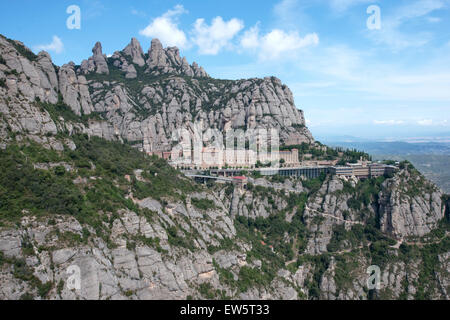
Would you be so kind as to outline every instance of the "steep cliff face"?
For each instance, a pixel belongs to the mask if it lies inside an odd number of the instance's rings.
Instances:
[[[14,132],[29,130],[35,135],[46,135],[55,132],[56,124],[45,110],[36,106],[38,102],[55,104],[60,101],[67,105],[77,115],[89,121],[70,124],[83,132],[109,139],[126,139],[145,151],[158,150],[170,150],[172,133],[178,128],[191,128],[195,122],[201,122],[205,130],[209,127],[225,130],[232,128],[275,128],[279,130],[281,142],[288,144],[314,141],[305,124],[303,112],[295,107],[291,91],[276,78],[253,79],[233,81],[211,79],[204,70],[195,63],[189,65],[185,58],[181,58],[177,48],[171,47],[164,49],[158,39],[153,39],[148,53],[144,54],[139,42],[134,38],[124,50],[115,52],[109,59],[103,54],[101,44],[97,42],[92,51],[94,55],[77,66],[71,62],[60,67],[53,66],[49,54],[42,52],[36,56],[20,43],[0,37],[0,53],[3,59],[0,68],[2,97],[0,101],[4,115],[5,126],[9,125]]]
[[[388,179],[380,178],[362,182],[356,179],[352,180],[335,177],[326,179],[321,187],[315,194],[311,196],[305,211],[305,221],[308,227],[314,235],[308,243],[307,252],[313,254],[318,254],[328,252],[329,248],[336,226],[342,226],[349,230],[370,224],[379,226],[380,231],[394,239],[400,241],[424,236],[438,227],[439,223],[444,217],[445,205],[442,192],[434,185],[423,177],[419,172],[414,169],[409,170],[405,169]],[[339,249],[346,249],[352,246],[348,243],[341,243]]]
[[[444,216],[445,204],[442,200],[442,192],[434,185],[427,180],[415,170],[404,170],[393,179],[385,182],[382,193],[380,195],[380,222],[381,230],[397,238],[414,237],[421,237],[435,229],[438,223]]]
[[[57,74],[48,54],[42,52],[37,56],[28,51],[22,51],[23,45],[19,42],[10,40],[0,37],[1,58],[0,63],[0,102],[1,122],[0,137],[7,140],[9,131],[18,133],[23,132],[32,135],[37,135],[56,134],[58,129],[48,113],[43,111],[34,103],[37,99],[51,103],[56,103],[58,100],[58,85]],[[26,52],[26,57],[19,52]]]

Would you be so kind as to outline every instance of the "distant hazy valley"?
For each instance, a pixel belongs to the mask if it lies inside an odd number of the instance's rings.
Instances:
[[[380,160],[389,159],[401,161],[402,160],[407,160],[411,162],[429,179],[438,185],[445,193],[450,193],[450,143],[446,142],[430,142],[412,143],[400,141],[396,142],[370,141],[358,141],[358,139],[350,137],[344,141],[322,141],[329,145],[336,146],[340,146],[348,148],[355,148],[366,152],[373,155],[374,160]]]

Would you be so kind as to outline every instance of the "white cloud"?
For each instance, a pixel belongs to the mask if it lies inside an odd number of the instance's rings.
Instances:
[[[402,120],[374,120],[373,123],[377,125],[400,125],[406,123]]]
[[[49,44],[38,45],[34,47],[36,49],[34,50],[41,51],[41,50],[48,51],[52,51],[58,54],[64,51],[64,45],[62,41],[57,35],[53,36],[53,41]]]
[[[272,60],[277,59],[286,54],[290,54],[298,52],[301,49],[311,46],[316,46],[319,42],[319,36],[315,33],[310,33],[303,37],[301,37],[297,31],[286,32],[279,29],[275,29],[260,37],[258,24],[246,32],[241,39],[241,46],[245,49],[252,49],[258,51],[259,60]]]
[[[228,21],[225,21],[219,16],[212,20],[211,25],[207,25],[204,19],[196,19],[192,33],[192,42],[196,44],[199,48],[199,53],[201,54],[216,55],[223,48],[231,45],[230,41],[235,37],[238,32],[244,28],[244,24],[241,20],[234,18]]]
[[[178,26],[178,17],[182,14],[187,12],[182,5],[176,5],[174,8],[168,11],[161,16],[154,19],[151,22],[145,29],[139,31],[139,35],[140,34],[146,37],[157,38],[166,46],[176,46],[181,49],[188,47],[188,43],[187,38],[184,32]]]
[[[253,49],[257,48],[260,44],[259,33],[259,26],[258,28],[259,22],[258,24],[246,31],[241,39],[241,46],[246,49]]]
[[[416,121],[418,122],[416,123],[421,126],[448,126],[449,123],[448,120],[444,119],[446,120],[437,121],[430,119],[424,119]]]
[[[424,120],[420,120],[416,122],[421,126],[429,126],[433,125],[433,120],[431,119],[422,119]]]

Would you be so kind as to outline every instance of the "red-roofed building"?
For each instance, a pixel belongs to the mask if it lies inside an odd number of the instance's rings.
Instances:
[[[240,187],[245,187],[247,183],[247,177],[243,176],[236,176],[231,179],[233,179],[233,183],[236,185]]]

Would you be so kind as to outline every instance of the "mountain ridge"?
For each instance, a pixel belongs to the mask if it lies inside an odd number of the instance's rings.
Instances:
[[[210,78],[195,62],[190,67],[185,58],[181,59],[178,48],[172,47],[164,49],[158,39],[154,39],[146,57],[142,55],[142,49],[135,38],[123,51],[117,51],[109,59],[104,55],[99,41],[93,48],[93,56],[83,61],[79,67],[72,62],[55,68],[48,53],[41,52],[30,61],[22,54],[28,50],[23,47],[18,51],[11,42],[2,37],[0,42],[6,76],[5,85],[15,94],[9,99],[14,100],[23,95],[32,109],[37,97],[39,102],[56,104],[62,102],[71,108],[74,113],[93,118],[88,124],[80,126],[80,131],[103,137],[109,140],[118,138],[137,143],[143,151],[170,150],[171,133],[181,128],[192,128],[195,122],[204,122],[204,128],[215,127],[224,132],[230,128],[261,129],[275,128],[279,131],[281,143],[288,144],[313,143],[314,139],[305,124],[303,112],[295,107],[292,92],[276,78],[236,80],[218,80]],[[45,135],[49,129],[40,122],[28,126],[41,127],[40,134]]]

